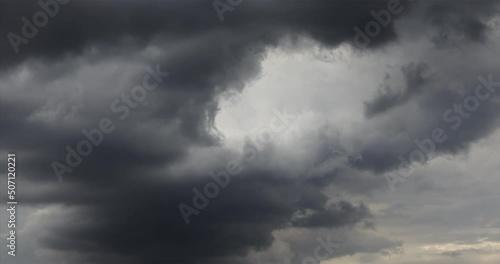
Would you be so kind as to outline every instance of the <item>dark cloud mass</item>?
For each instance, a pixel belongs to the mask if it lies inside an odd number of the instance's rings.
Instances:
[[[1,151],[16,151],[19,158],[23,205],[52,210],[50,217],[41,217],[35,241],[38,248],[50,256],[61,254],[63,263],[236,263],[237,259],[252,263],[246,256],[252,252],[266,252],[277,242],[274,232],[281,230],[326,228],[339,231],[370,229],[375,216],[369,205],[345,195],[327,193],[330,187],[369,193],[380,186],[368,186],[377,176],[398,166],[398,156],[414,149],[413,140],[428,135],[429,131],[442,124],[442,113],[454,103],[464,101],[461,92],[472,94],[474,85],[462,92],[443,86],[432,65],[417,61],[405,62],[398,73],[392,73],[379,86],[380,92],[362,106],[367,122],[377,122],[387,136],[376,136],[359,145],[359,157],[352,155],[342,164],[345,148],[337,157],[324,149],[329,139],[313,135],[308,140],[316,142],[307,157],[314,168],[322,168],[316,174],[294,173],[267,158],[281,151],[272,145],[259,152],[254,163],[243,165],[242,172],[230,178],[230,184],[197,215],[192,215],[187,226],[178,208],[181,202],[193,207],[193,187],[201,190],[212,180],[207,173],[222,171],[232,158],[241,162],[246,158],[224,145],[224,137],[214,124],[223,95],[242,92],[247,84],[259,76],[268,50],[287,42],[299,50],[301,38],[311,39],[323,48],[334,48],[344,44],[352,45],[356,26],[362,27],[373,18],[369,11],[387,9],[387,1],[245,1],[220,21],[211,1],[72,1],[60,7],[60,11],[15,53],[7,36],[8,32],[21,33],[23,15],[31,19],[39,7],[35,1],[2,1],[0,11],[1,42],[0,78],[3,87],[0,99]],[[149,67],[157,65],[169,74],[157,89],[149,93],[147,107],[142,104],[125,119],[115,123],[116,129],[76,168],[59,183],[50,164],[64,161],[67,145],[74,146],[83,139],[82,130],[96,128],[103,117],[118,120],[110,108],[111,102],[141,82]],[[465,43],[458,36],[473,42],[487,42],[488,27],[484,20],[495,15],[496,1],[456,4],[443,1],[435,4],[424,4],[424,16],[437,33],[431,37],[438,48],[447,48],[454,43]],[[499,102],[492,100],[484,103],[476,113],[437,150],[436,154],[452,154],[460,152],[498,127]],[[360,235],[350,249],[346,243],[333,257],[352,255],[358,252],[381,252],[399,247],[401,243],[378,237],[369,238],[371,245],[362,244],[364,237]],[[394,23],[399,17],[391,21],[360,55],[377,51],[399,41]],[[403,18],[421,10],[408,1],[400,1],[406,10],[399,16]],[[422,110],[415,119],[405,120],[404,113],[412,112],[412,103]],[[301,253],[291,258],[291,263],[302,263]],[[393,80],[396,74],[403,75],[403,84]],[[362,178],[365,171],[375,172],[369,179]],[[444,254],[453,258],[461,254],[451,251]],[[343,166],[329,168],[329,161]],[[297,249],[299,242],[290,247]]]
[[[231,42],[242,36],[245,41],[241,45],[251,45],[256,43],[271,44],[286,34],[306,34],[328,45],[335,45],[352,39],[352,30],[354,26],[363,25],[372,19],[369,13],[372,9],[377,10],[387,8],[387,1],[372,1],[361,4],[344,1],[246,1],[236,13],[225,12],[226,17],[231,17],[230,23],[220,23],[211,1],[150,1],[146,2],[126,0],[117,5],[114,1],[103,2],[97,1],[73,1],[63,6],[64,10],[50,21],[46,28],[40,29],[39,36],[26,45],[21,46],[23,53],[14,54],[6,35],[2,36],[3,65],[17,62],[29,56],[55,57],[70,52],[80,52],[88,45],[97,43],[113,45],[131,36],[133,44],[144,45],[153,37],[160,34],[170,39],[179,39],[204,33],[209,36],[214,31],[228,32],[225,36],[207,46],[221,48],[225,45],[229,48]],[[20,4],[10,1],[2,2],[2,26],[5,32],[19,33],[22,25],[21,16],[31,17],[39,8],[34,2],[24,1]],[[373,41],[382,43],[396,36],[390,27]],[[237,52],[231,52],[232,56],[238,56]],[[223,55],[215,52],[212,56]]]

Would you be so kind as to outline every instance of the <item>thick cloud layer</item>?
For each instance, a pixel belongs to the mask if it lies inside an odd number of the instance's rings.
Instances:
[[[382,76],[378,94],[358,106],[366,119],[357,134],[347,135],[350,146],[345,147],[328,122],[323,129],[316,123],[294,140],[292,153],[280,144],[280,134],[275,141],[259,148],[249,136],[240,148],[227,147],[225,135],[215,125],[222,99],[242,93],[262,72],[262,63],[273,48],[287,47],[291,53],[303,48],[303,39],[311,40],[325,50],[354,44],[355,26],[362,28],[374,19],[370,11],[387,10],[388,1],[245,1],[231,12],[224,13],[225,19],[221,23],[211,1],[74,1],[59,6],[60,10],[28,43],[19,44],[17,54],[7,36],[8,31],[21,34],[23,16],[30,17],[41,8],[32,1],[1,2],[1,53],[0,78],[2,85],[0,101],[2,152],[15,151],[19,156],[23,205],[45,209],[48,215],[32,215],[43,232],[36,234],[27,227],[25,233],[33,236],[37,247],[46,259],[63,263],[132,262],[219,263],[255,263],[256,259],[268,259],[276,249],[286,255],[274,262],[301,263],[314,249],[315,238],[321,230],[331,230],[344,239],[342,247],[328,257],[336,258],[359,253],[388,253],[402,246],[401,242],[370,233],[375,216],[367,202],[359,201],[358,194],[379,189],[383,173],[399,167],[398,155],[406,155],[415,149],[414,139],[422,139],[443,123],[443,113],[466,96],[474,94],[478,76],[500,76],[495,64],[483,63],[477,70],[460,76],[460,69],[446,71],[444,65],[431,65],[423,59],[405,62],[394,71]],[[402,3],[404,12],[390,20],[366,49],[352,52],[360,56],[368,56],[400,41],[395,23],[404,18],[430,22],[427,29],[416,23],[414,39],[430,39],[436,50],[460,48],[464,45],[489,45],[487,20],[497,15],[495,0],[476,3]],[[436,149],[435,155],[460,153],[498,128],[499,99],[494,94],[458,130],[448,133],[448,139]],[[59,183],[51,165],[56,161],[64,164],[68,145],[74,149],[85,137],[81,131],[97,128],[102,118],[110,118],[116,127],[112,133],[103,135],[103,142]],[[147,93],[147,98],[123,116],[112,109],[113,102],[131,92],[152,71],[169,72],[152,78],[161,84]],[[218,187],[220,193],[200,209],[195,204],[204,200],[196,193],[215,181],[209,174],[227,170],[233,160],[241,165],[241,171],[230,177],[227,187]],[[456,76],[466,89],[455,89],[444,79]],[[292,234],[309,231],[307,244]],[[297,122],[307,122],[308,114],[301,114]],[[312,112],[328,117],[318,107]],[[293,252],[280,249],[286,243]],[[192,210],[188,218],[182,214]]]

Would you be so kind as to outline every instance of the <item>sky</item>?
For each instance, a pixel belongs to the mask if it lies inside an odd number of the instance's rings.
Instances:
[[[415,0],[408,1],[278,0],[216,0],[186,1],[0,0],[0,154],[3,158],[0,174],[0,263],[39,264],[169,263],[238,264],[385,263],[394,264],[463,263],[500,264],[500,117],[500,1]],[[10,241],[7,154],[15,154],[16,227],[15,256]]]

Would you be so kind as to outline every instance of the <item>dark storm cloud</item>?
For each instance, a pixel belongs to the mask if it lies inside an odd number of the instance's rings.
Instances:
[[[25,203],[36,205],[62,204],[76,211],[46,225],[47,231],[38,237],[39,246],[61,252],[79,252],[81,261],[93,262],[108,259],[135,261],[160,261],[182,263],[219,261],[224,257],[243,255],[251,249],[262,250],[272,245],[274,230],[295,225],[306,227],[341,227],[355,224],[370,215],[367,208],[354,206],[344,201],[336,208],[326,207],[327,198],[321,194],[323,187],[307,183],[300,187],[291,179],[285,180],[274,174],[285,174],[281,171],[249,170],[242,177],[232,179],[231,186],[226,189],[198,216],[194,216],[189,226],[185,224],[178,209],[178,203],[192,200],[194,186],[202,186],[209,177],[190,177],[178,180],[164,169],[182,159],[190,147],[217,145],[219,139],[212,129],[219,94],[230,88],[240,90],[248,80],[257,75],[266,48],[275,45],[286,35],[309,36],[328,47],[353,40],[353,27],[372,20],[369,11],[385,9],[388,4],[379,1],[356,3],[344,1],[246,1],[221,24],[210,1],[74,1],[60,6],[60,10],[28,43],[19,45],[19,52],[15,54],[6,35],[7,31],[21,34],[23,16],[30,18],[39,8],[33,1],[2,2],[1,30],[2,76],[6,79],[13,71],[28,67],[33,72],[24,91],[33,91],[36,103],[23,104],[23,98],[2,99],[2,123],[10,124],[3,132],[2,149],[16,149],[26,164],[25,186],[38,183],[40,187],[25,195]],[[110,115],[109,104],[114,97],[102,94],[107,88],[124,84],[114,80],[101,84],[72,74],[81,67],[67,62],[70,57],[83,57],[83,64],[98,65],[101,58],[130,58],[116,63],[125,64],[136,58],[146,65],[160,64],[162,70],[171,74],[149,98],[153,106],[134,111],[128,119],[116,123],[116,131],[110,136],[66,178],[64,184],[57,184],[50,167],[52,160],[63,161],[66,145],[73,146],[82,139],[81,129],[95,128],[99,119]],[[139,84],[143,73],[137,72],[128,77],[103,66],[101,77],[109,74],[117,79],[127,78],[121,92]],[[33,122],[33,116],[47,107],[58,109],[53,126],[46,120]],[[69,75],[73,82],[60,91],[67,99],[54,99],[53,82]],[[391,25],[372,41],[372,46],[377,46],[396,37]],[[139,51],[149,47],[156,47],[167,52],[147,59]],[[299,223],[291,223],[293,215],[304,210],[314,210],[314,214]],[[81,83],[88,96],[71,99],[77,88],[76,83]],[[66,125],[61,117],[72,116],[72,125]],[[41,60],[48,68],[31,64],[35,60]],[[29,85],[38,85],[38,90],[33,90]],[[96,47],[96,55],[88,50]]]
[[[221,263],[225,257],[245,255],[251,249],[264,250],[273,244],[273,231],[289,227],[350,227],[372,217],[365,205],[357,206],[345,201],[330,205],[323,189],[338,177],[336,172],[297,182],[295,178],[287,178],[287,172],[277,169],[248,168],[225,189],[187,226],[178,210],[179,203],[193,200],[193,187],[201,188],[209,179],[207,170],[204,175],[176,175],[167,168],[186,158],[190,149],[198,147],[218,147],[220,137],[213,129],[213,119],[217,112],[219,95],[231,89],[238,91],[260,72],[260,64],[268,47],[276,46],[285,36],[308,36],[329,47],[352,41],[355,26],[363,26],[372,19],[369,11],[386,9],[387,3],[379,1],[245,1],[221,23],[210,1],[73,1],[61,7],[60,12],[27,43],[19,45],[19,53],[15,54],[6,35],[7,31],[20,34],[23,15],[29,18],[39,9],[36,3],[28,1],[3,1],[1,5],[1,77],[6,78],[13,72],[26,67],[43,73],[30,78],[30,87],[18,87],[35,99],[23,101],[23,97],[1,97],[1,123],[10,125],[2,127],[2,149],[16,149],[24,168],[23,186],[39,186],[23,196],[25,204],[38,205],[61,204],[75,211],[43,225],[46,231],[37,238],[40,247],[62,252],[80,252],[82,262],[115,261],[122,260],[143,262],[156,261],[183,263]],[[83,57],[83,64],[97,67],[103,58],[129,58],[116,63],[122,65],[138,59],[144,65],[159,65],[171,74],[150,97],[151,106],[138,109],[127,119],[117,125],[116,131],[103,142],[63,183],[59,185],[50,167],[51,161],[64,159],[65,145],[73,145],[82,139],[81,129],[96,127],[100,118],[110,115],[109,104],[119,93],[140,83],[144,71],[135,71],[128,77],[104,67],[102,71],[119,79],[126,78],[124,87],[113,96],[101,94],[106,88],[124,85],[118,81],[111,81],[93,89],[92,76],[85,78],[70,75],[81,68],[64,60]],[[367,146],[362,152],[363,160],[353,164],[355,168],[382,170],[394,165],[401,150],[411,150],[410,144],[402,147],[397,143],[384,140]],[[450,140],[448,150],[461,149],[463,145],[484,135],[497,109],[493,104],[471,119],[471,127]],[[387,94],[389,106],[373,106],[371,112],[380,113],[410,101],[424,82],[419,63],[404,69],[409,89],[402,95]],[[61,116],[71,114],[75,121],[68,126],[56,115],[55,126],[32,121],[33,115],[50,103],[52,99],[61,104]],[[79,89],[71,84],[58,92],[49,89],[64,76],[81,83],[88,96],[73,100],[70,96]],[[391,24],[372,40],[370,48],[380,46],[397,37]],[[433,107],[436,96],[450,103],[459,98],[455,92],[441,91],[420,101]],[[141,52],[150,47],[162,49],[166,52],[146,58]],[[52,98],[61,93],[68,98],[59,102]],[[372,105],[384,105],[384,99],[376,98]],[[306,211],[313,213],[298,219],[293,217]],[[216,167],[224,167],[226,160],[219,160]],[[472,130],[472,125],[486,127],[482,130]],[[97,56],[87,50],[96,48]],[[43,66],[36,66],[35,60],[41,61]],[[350,254],[355,253],[352,249],[344,249]],[[436,112],[445,110],[438,106]]]
[[[71,214],[69,219],[61,218],[43,227],[47,230],[39,239],[40,245],[56,250],[65,251],[76,250],[82,254],[97,253],[109,256],[115,254],[143,261],[161,261],[181,263],[220,261],[222,257],[243,255],[251,248],[259,250],[270,246],[274,240],[271,234],[273,230],[289,227],[293,225],[303,227],[338,227],[351,226],[370,216],[368,209],[362,205],[358,207],[344,201],[333,207],[326,207],[326,199],[308,199],[307,189],[312,188],[318,193],[322,190],[309,184],[297,185],[293,179],[277,179],[267,171],[249,171],[240,177],[231,179],[231,185],[222,190],[219,196],[211,200],[207,208],[198,216],[192,216],[190,225],[185,224],[177,208],[180,202],[190,201],[193,196],[192,187],[201,188],[208,179],[188,180],[177,182],[169,179],[159,180],[162,175],[142,175],[108,184],[102,181],[97,185],[88,181],[76,184],[71,183],[47,189],[45,193],[35,193],[32,200],[27,193],[26,202],[41,203],[57,203],[56,197],[68,205],[76,206],[78,214]],[[292,222],[292,216],[305,209],[320,210],[310,217],[297,222]],[[94,171],[97,177],[106,177],[107,172]],[[302,202],[303,198],[309,200],[307,207]]]
[[[410,153],[420,149],[414,140],[422,141],[431,137],[433,129],[442,128],[447,137],[444,142],[435,144],[435,150],[432,154],[433,157],[444,154],[457,154],[468,150],[470,145],[493,132],[498,126],[498,114],[500,107],[497,100],[498,94],[498,81],[500,72],[489,73],[477,72],[477,78],[469,80],[463,80],[464,90],[460,90],[446,82],[429,81],[425,84],[420,96],[411,101],[414,105],[410,105],[410,98],[404,107],[401,105],[399,110],[386,115],[381,123],[386,125],[384,129],[385,133],[375,140],[368,143],[362,150],[359,157],[350,156],[349,162],[353,167],[380,173],[392,170],[400,166],[404,167],[408,165],[401,162],[400,155],[408,161]],[[489,75],[496,84],[497,91],[491,93],[489,99],[477,100],[477,87],[482,84],[478,79],[479,75],[486,79]],[[464,110],[464,104],[471,97],[476,97],[478,104],[477,108],[473,111]],[[458,105],[461,105],[463,116],[455,117],[455,114],[459,115]],[[452,117],[461,121],[450,121]],[[415,113],[415,107],[422,109]],[[399,135],[396,137],[387,135]]]
[[[368,119],[380,117],[384,119],[386,134],[377,140],[368,143],[357,157],[351,156],[348,161],[353,167],[365,169],[379,173],[390,171],[401,165],[397,156],[401,155],[407,158],[412,151],[419,148],[414,143],[415,139],[422,140],[429,137],[432,130],[436,128],[444,128],[449,138],[445,142],[436,146],[436,152],[432,155],[449,154],[456,154],[467,150],[472,143],[488,135],[498,127],[498,119],[497,115],[499,108],[498,102],[493,98],[499,93],[493,94],[491,100],[481,101],[479,109],[466,118],[458,130],[450,129],[450,124],[443,119],[444,113],[456,104],[464,104],[464,99],[468,96],[474,96],[476,87],[479,83],[477,77],[491,74],[498,79],[500,74],[496,69],[490,68],[482,71],[475,69],[470,69],[465,76],[458,75],[452,76],[454,84],[449,80],[445,80],[443,75],[431,65],[420,62],[408,64],[402,67],[403,73],[406,83],[402,89],[395,89],[389,84],[395,75],[386,75],[380,94],[373,99],[365,103],[365,115]],[[490,29],[487,24],[488,19],[499,14],[500,1],[480,1],[476,2],[464,1],[428,1],[422,2],[424,18],[432,25],[435,33],[430,40],[436,44],[436,48],[445,50],[460,49],[465,45],[472,43],[478,44],[477,48],[484,48],[491,40],[488,35]],[[462,91],[456,88],[457,83],[464,87]],[[419,108],[418,112],[410,105],[414,103]],[[388,112],[388,110],[397,108],[398,112]],[[398,135],[397,139],[389,135]],[[448,74],[445,69],[444,75]]]
[[[138,46],[143,47],[148,43],[156,43],[160,46],[176,43],[181,46],[191,42],[189,47],[179,50],[165,58],[156,58],[156,62],[160,61],[163,69],[168,69],[170,75],[168,88],[156,95],[163,99],[163,104],[150,116],[162,120],[180,122],[179,130],[191,140],[212,141],[206,133],[207,128],[206,115],[213,121],[215,96],[229,87],[241,88],[247,80],[260,71],[259,64],[266,46],[276,45],[278,40],[286,34],[303,34],[312,36],[327,45],[335,45],[352,39],[352,28],[369,20],[369,10],[385,8],[386,3],[377,1],[363,4],[340,1],[274,2],[250,1],[237,10],[230,23],[220,23],[210,2],[149,1],[145,2],[133,1],[109,2],[87,1],[73,1],[60,7],[60,11],[28,44],[20,46],[20,52],[15,54],[4,33],[20,31],[23,23],[20,18],[24,16],[30,17],[40,8],[34,2],[26,1],[18,2],[2,2],[2,42],[2,66],[5,75],[17,64],[31,58],[56,59],[64,55],[79,54],[90,45],[98,45],[102,56],[108,52],[119,56]],[[387,27],[374,41],[384,42],[394,36],[391,27]],[[26,137],[17,137],[15,141],[31,142],[33,137],[26,131]],[[63,66],[59,71],[54,71],[56,76],[69,70]],[[89,115],[102,117],[102,109]],[[20,115],[11,119],[23,120]],[[90,113],[80,113],[87,118]],[[161,40],[151,40],[159,36]],[[18,130],[12,126],[12,131]]]
[[[154,35],[161,34],[173,39],[219,30],[231,32],[231,39],[235,34],[247,36],[245,40],[246,45],[262,41],[268,45],[285,34],[307,34],[329,46],[352,40],[354,26],[362,26],[373,19],[369,13],[372,9],[378,11],[388,7],[385,1],[356,2],[340,1],[245,1],[237,10],[227,14],[227,23],[220,23],[211,1],[151,1],[145,2],[128,0],[119,2],[83,1],[75,0],[60,6],[60,10],[28,43],[19,45],[19,54],[15,53],[7,37],[8,31],[20,35],[23,24],[22,17],[32,18],[34,13],[42,9],[33,1],[24,1],[20,3],[10,1],[2,2],[2,15],[0,20],[2,27],[2,68],[33,56],[49,58],[69,53],[80,53],[87,45],[98,43],[112,45],[122,43],[128,36],[135,45],[145,45]],[[391,24],[382,31],[380,35],[373,39],[374,45],[381,43],[395,37]],[[210,43],[210,46],[219,46],[223,43]],[[255,31],[259,34],[247,34]],[[407,6],[406,2],[402,1],[402,5]]]

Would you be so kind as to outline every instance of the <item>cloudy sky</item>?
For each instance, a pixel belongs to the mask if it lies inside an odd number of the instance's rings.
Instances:
[[[101,264],[106,263],[265,263],[288,264],[321,263],[446,263],[500,263],[500,4],[495,0],[473,1],[216,0],[184,1],[0,0],[0,103],[1,169],[0,262],[5,263]],[[15,258],[7,254],[7,157],[8,153],[16,153],[17,242]]]

